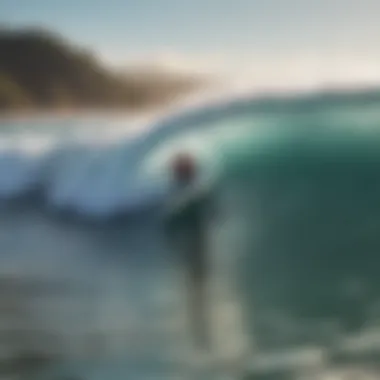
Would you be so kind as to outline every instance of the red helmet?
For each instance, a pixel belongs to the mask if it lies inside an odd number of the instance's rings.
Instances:
[[[176,180],[183,181],[187,181],[192,180],[195,176],[196,172],[196,168],[194,160],[192,156],[188,154],[183,153],[178,155],[174,158],[172,167],[174,176]]]

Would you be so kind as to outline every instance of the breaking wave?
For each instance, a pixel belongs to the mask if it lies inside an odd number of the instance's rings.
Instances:
[[[247,135],[261,142],[262,133],[299,127],[311,129],[315,123],[333,126],[378,126],[380,118],[377,108],[380,98],[378,93],[362,93],[358,95],[323,94],[299,97],[258,98],[254,96],[242,96],[195,103],[174,112],[167,116],[136,122],[121,118],[93,117],[7,121],[0,124],[0,198],[5,201],[34,194],[47,206],[97,217],[111,216],[119,212],[126,213],[134,212],[160,203],[170,191],[170,180],[166,167],[167,161],[176,151],[183,150],[191,151],[199,159],[203,179],[216,177],[225,163],[226,151],[244,151],[241,142],[247,141]]]

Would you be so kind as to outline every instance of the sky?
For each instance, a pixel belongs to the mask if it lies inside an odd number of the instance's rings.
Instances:
[[[37,25],[49,28],[62,34],[69,39],[96,51],[100,58],[109,64],[121,66],[134,62],[144,62],[160,64],[180,70],[201,71],[219,73],[242,83],[291,83],[297,82],[312,85],[316,82],[343,81],[380,81],[380,25],[378,18],[380,7],[380,0],[0,0],[0,23],[15,26]]]

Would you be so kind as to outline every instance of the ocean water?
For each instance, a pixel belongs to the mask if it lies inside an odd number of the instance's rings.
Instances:
[[[279,378],[344,378],[342,372],[364,371],[368,376],[374,370],[380,337],[377,326],[379,314],[378,250],[380,246],[380,207],[378,195],[380,188],[380,95],[374,92],[348,95],[327,94],[271,99],[239,98],[195,107],[152,121],[94,116],[5,120],[0,125],[0,269],[4,284],[0,289],[20,307],[0,314],[0,328],[7,332],[26,325],[36,335],[3,341],[0,352],[17,351],[17,344],[56,352],[64,358],[47,372],[87,379],[114,379],[183,378],[194,374],[192,344],[186,316],[186,295],[183,279],[184,270],[176,252],[165,242],[162,230],[162,213],[173,192],[167,164],[176,152],[189,151],[197,158],[200,170],[199,181],[217,189],[218,216],[210,227],[212,268],[210,275],[210,308],[214,348],[208,378],[220,378],[222,373],[231,375],[233,366],[225,363],[240,363],[239,370]]]

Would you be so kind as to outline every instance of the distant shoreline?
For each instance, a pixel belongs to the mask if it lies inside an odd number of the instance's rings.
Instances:
[[[51,115],[62,117],[79,114],[141,114],[165,108],[177,100],[214,84],[216,79],[201,75],[186,74],[153,67],[139,67],[123,72],[116,71],[108,67],[89,50],[73,44],[61,36],[50,31],[30,28],[14,29],[2,28],[0,32],[0,49],[3,53],[0,58],[0,119],[9,119]]]
[[[182,108],[189,104],[199,105],[199,101],[219,101],[235,99],[240,99],[243,103],[249,99],[260,105],[261,102],[272,102],[277,103],[278,101],[291,103],[300,101],[305,103],[321,100],[333,102],[346,101],[380,101],[380,86],[366,86],[368,87],[320,90],[303,92],[302,91],[278,92],[274,91],[265,93],[251,91],[247,92],[243,91],[241,92],[227,91],[228,95],[223,92],[215,94],[211,87],[208,91],[193,91],[185,95],[180,96],[175,100],[163,104],[159,104],[141,107],[87,107],[49,108],[27,108],[0,110],[0,122],[45,119],[59,119],[81,117],[90,117],[88,118],[104,117],[136,119],[163,115]]]
[[[153,107],[137,110],[121,108],[80,108],[60,110],[48,109],[15,110],[0,111],[0,122],[9,121],[18,121],[34,119],[66,118],[85,117],[105,117],[109,116],[114,117],[122,117],[135,118],[146,116],[144,115],[156,114],[171,108],[170,106],[162,106],[160,107]]]
[[[209,91],[196,90],[180,96],[170,102],[142,107],[88,107],[48,108],[25,108],[0,110],[0,122],[8,121],[53,118],[90,117],[104,117],[108,116],[115,117],[120,117],[137,118],[152,115],[159,115],[163,113],[169,112],[187,103],[187,101],[204,97]]]

